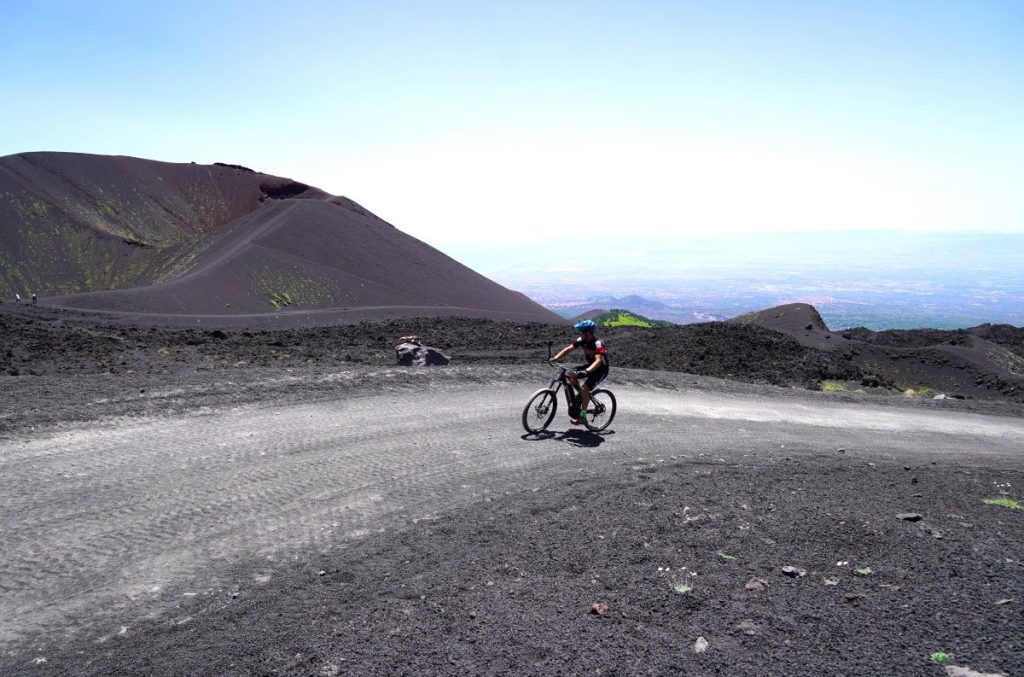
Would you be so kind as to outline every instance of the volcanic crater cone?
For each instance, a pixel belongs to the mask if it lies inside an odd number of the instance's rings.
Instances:
[[[133,158],[63,153],[27,153],[0,158],[0,292],[5,298],[37,292],[46,304],[83,310],[173,319],[196,318],[245,324],[265,318],[312,322],[423,315],[453,315],[559,323],[561,318],[517,292],[505,288],[385,222],[352,201],[290,179],[259,173],[241,166],[168,163]]]

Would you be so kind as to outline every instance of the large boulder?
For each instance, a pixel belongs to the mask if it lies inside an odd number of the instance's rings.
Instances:
[[[450,359],[435,348],[424,346],[418,343],[408,342],[404,342],[396,346],[396,354],[397,364],[401,366],[411,366],[415,365],[424,366],[444,366],[449,364]]]

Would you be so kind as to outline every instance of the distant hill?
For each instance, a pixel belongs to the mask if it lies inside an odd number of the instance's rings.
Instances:
[[[581,317],[589,313],[594,314],[608,311],[599,309],[628,309],[632,312],[639,313],[649,316],[656,315],[661,312],[671,312],[670,308],[664,303],[635,295],[622,296],[624,297],[606,296],[597,296],[589,298],[584,302],[558,307],[558,312],[568,317]]]
[[[595,322],[598,326],[607,327],[629,326],[650,328],[651,327],[661,327],[672,326],[673,323],[664,321],[650,319],[623,309],[613,309],[589,318]]]
[[[569,323],[575,323],[582,320],[591,319],[595,317],[609,312],[607,309],[595,308],[569,318]]]
[[[668,307],[665,303],[647,298],[634,294],[621,297],[604,297],[598,300],[608,303],[611,307],[618,308],[624,308],[654,310],[660,310]]]
[[[167,163],[134,158],[62,153],[28,153],[0,158],[0,296],[38,292],[43,303],[86,310],[156,316],[242,316],[276,314],[373,311],[377,317],[444,314],[559,323],[560,317],[519,293],[507,289],[385,222],[352,201],[290,179],[263,174],[241,166]]]

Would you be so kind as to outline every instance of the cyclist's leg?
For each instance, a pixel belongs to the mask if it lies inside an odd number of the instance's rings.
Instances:
[[[590,402],[590,394],[595,387],[607,376],[608,370],[607,364],[588,375],[586,382],[582,389],[582,394],[580,408],[582,417]]]
[[[566,375],[570,380],[574,393],[572,398],[575,402],[576,406],[570,405],[569,416],[572,424],[581,424],[581,412],[585,407],[585,402],[589,397],[589,391],[584,385],[582,398],[576,394],[580,389],[579,379],[576,375],[576,371],[586,368],[586,365],[577,365],[574,369],[567,372]]]

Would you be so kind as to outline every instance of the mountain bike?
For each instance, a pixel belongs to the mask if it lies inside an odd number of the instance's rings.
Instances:
[[[558,391],[564,387],[567,407],[569,412],[578,412],[581,395],[580,389],[574,386],[566,374],[569,368],[557,363],[551,362],[552,366],[560,371],[553,379],[550,385],[535,392],[531,397],[522,413],[522,423],[528,433],[535,434],[545,430],[554,418],[558,403]],[[616,412],[616,400],[612,391],[602,388],[592,390],[585,418],[581,421],[591,432],[601,432],[611,424]]]

